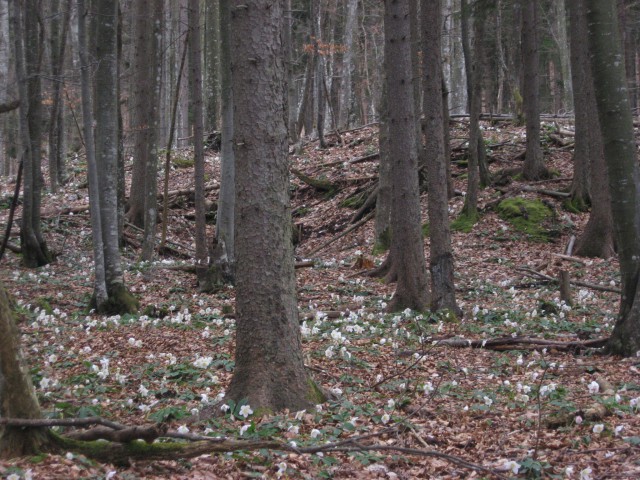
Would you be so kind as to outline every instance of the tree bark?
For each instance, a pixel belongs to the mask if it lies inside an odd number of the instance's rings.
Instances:
[[[104,251],[104,266],[108,300],[101,305],[97,305],[98,311],[110,314],[137,312],[138,302],[128,291],[125,286],[119,246],[118,209],[118,152],[119,148],[118,133],[118,78],[117,57],[118,0],[96,0],[92,6],[95,10],[95,57],[97,66],[95,76],[95,99],[94,106],[96,159],[99,182],[100,216]]]
[[[204,187],[205,179],[203,137],[204,139],[203,118],[203,104],[201,54],[201,34],[199,22],[199,0],[189,0],[188,9],[189,40],[188,49],[189,75],[189,86],[192,111],[191,121],[194,138],[194,172],[195,194],[195,234],[196,256],[195,261],[199,287],[203,288],[207,282],[208,262],[206,228],[206,212]]]
[[[205,64],[205,90],[206,94],[205,105],[205,128],[207,132],[218,130],[219,126],[220,104],[219,106],[220,88],[220,70],[221,66],[220,59],[220,6],[218,0],[204,2],[205,14],[205,50],[204,54]]]
[[[288,192],[289,186],[288,137],[284,114],[285,74],[283,47],[281,42],[283,1],[247,0],[231,10],[232,68],[234,79],[234,138],[236,162],[236,246],[237,256],[236,295],[237,325],[235,358],[236,366],[226,397],[238,401],[245,398],[254,410],[306,409],[325,399],[306,372],[302,354],[296,299],[291,217]]]
[[[8,296],[2,284],[0,282],[0,417],[35,419],[41,417],[40,407],[32,384],[28,367],[24,359],[24,355],[20,345],[20,333],[15,323]],[[24,429],[18,427],[0,426],[0,458],[8,459],[40,452],[49,440],[47,430],[34,428]]]
[[[625,77],[624,58],[621,49],[615,4],[607,0],[586,0],[589,31],[589,48],[601,130],[604,142],[604,151],[612,200],[612,211],[619,256],[622,289],[619,316],[607,346],[609,352],[625,356],[635,356],[640,349],[640,171],[637,161],[633,121]]]
[[[419,311],[425,311],[429,306],[429,292],[422,239],[415,122],[415,109],[411,55],[409,15],[409,0],[386,0],[385,6],[385,79],[388,94],[389,148],[392,153],[391,160],[391,227],[392,233],[390,254],[392,263],[387,279],[397,276],[396,291],[389,305],[389,311],[396,311],[408,308]]]
[[[431,307],[434,311],[446,309],[459,317],[462,312],[456,302],[455,294],[454,269],[448,211],[447,177],[444,138],[442,80],[441,35],[440,20],[442,12],[442,0],[422,0],[422,49],[424,56],[422,77],[424,89],[423,109],[425,116],[425,124],[427,175],[429,197],[430,245],[430,265],[432,290]]]
[[[527,180],[537,180],[549,177],[549,172],[545,165],[540,140],[540,110],[539,79],[539,44],[537,31],[538,27],[538,0],[525,0],[523,6],[522,47],[522,56],[524,65],[523,72],[524,79],[523,84],[523,97],[526,120],[526,140],[527,144],[525,160],[523,168],[523,178]]]
[[[576,114],[575,125],[576,133],[575,138],[574,161],[575,168],[573,185],[578,188],[572,190],[572,200],[573,204],[580,199],[579,193],[584,190],[576,185],[576,177],[583,175],[585,169],[589,177],[587,186],[591,185],[592,189],[591,202],[592,208],[587,225],[576,242],[576,255],[591,257],[611,258],[615,253],[613,235],[613,221],[611,213],[611,202],[598,113],[588,52],[588,30],[585,0],[574,0],[570,6],[572,42],[571,43],[574,75],[575,109]],[[578,154],[584,157],[579,159]]]
[[[41,123],[42,107],[40,73],[39,75],[41,46],[38,28],[38,14],[36,0],[28,0],[23,3],[12,0],[11,5],[10,21],[13,26],[15,67],[21,104],[19,114],[20,137],[23,144],[24,178],[23,197],[23,210],[21,230],[21,244],[24,266],[34,268],[48,264],[52,259],[42,235],[40,214],[42,184],[41,161]]]

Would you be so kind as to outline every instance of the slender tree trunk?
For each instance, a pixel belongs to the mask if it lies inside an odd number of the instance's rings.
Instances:
[[[8,2],[2,1],[0,4],[0,85],[7,85],[9,74],[10,43],[8,13]],[[8,176],[10,171],[11,162],[11,158],[9,154],[9,144],[10,136],[7,135],[8,131],[8,125],[7,114],[0,117],[0,176]],[[7,89],[0,89],[0,103],[5,103],[9,100]]]
[[[220,0],[221,60],[222,58],[221,83],[222,131],[221,150],[221,178],[217,214],[215,244],[211,254],[210,279],[213,290],[222,283],[233,281],[235,261],[235,230],[234,226],[235,218],[235,163],[233,141],[234,136],[233,89],[231,66],[232,56],[230,38],[231,34],[230,30],[231,16],[229,3],[224,0]]]
[[[285,0],[285,10],[283,19],[284,25],[284,35],[283,39],[285,52],[287,81],[287,122],[290,141],[293,143],[297,142],[299,130],[296,128],[297,122],[297,91],[294,80],[294,68],[295,64],[293,42],[293,25],[294,21],[292,5],[292,0]]]
[[[98,168],[100,208],[100,216],[103,240],[106,284],[109,299],[102,305],[97,305],[99,311],[111,314],[136,312],[138,305],[125,286],[119,246],[118,211],[118,78],[117,57],[118,0],[95,0],[94,4],[96,18],[95,49],[96,66],[95,79],[95,100],[94,105],[96,161]]]
[[[195,216],[196,271],[200,288],[208,288],[207,281],[208,264],[207,259],[208,255],[207,250],[205,193],[204,188],[205,179],[203,138],[204,140],[203,117],[203,102],[201,58],[202,51],[201,46],[201,34],[199,20],[199,0],[188,0],[188,13],[189,37],[188,52],[189,74],[189,86],[192,111],[191,121],[194,139]]]
[[[429,198],[428,206],[430,225],[430,266],[432,290],[431,308],[436,311],[446,309],[457,316],[461,316],[462,312],[456,302],[455,294],[454,269],[448,211],[447,175],[444,142],[442,79],[441,36],[440,20],[442,12],[442,0],[422,0],[422,51],[425,52],[422,76],[424,89],[423,110],[425,114],[425,124],[427,175]]]
[[[537,31],[538,27],[538,0],[525,0],[523,7],[522,52],[524,67],[523,97],[526,120],[526,139],[527,143],[525,160],[523,168],[523,177],[527,180],[537,180],[549,177],[549,172],[545,165],[540,140],[539,55],[539,44]]]
[[[220,72],[220,23],[219,2],[216,0],[204,2],[205,16],[206,25],[204,38],[205,44],[205,50],[204,54],[205,62],[205,90],[206,94],[205,105],[205,129],[209,132],[218,130],[219,126],[219,120]]]
[[[352,87],[354,63],[354,36],[357,25],[356,23],[358,7],[358,0],[346,0],[347,5],[346,10],[345,30],[344,41],[344,52],[342,70],[341,86],[338,127],[341,129],[349,128],[351,108],[353,93]]]
[[[59,183],[61,183],[64,176],[64,99],[62,95],[63,78],[62,73],[65,57],[68,30],[71,12],[71,0],[65,0],[61,7],[60,0],[52,2],[51,9],[53,17],[51,21],[51,29],[49,42],[50,46],[52,85],[52,102],[49,129],[49,166],[50,188],[53,193],[57,192]]]
[[[600,127],[597,121],[597,109],[593,87],[593,78],[588,56],[588,27],[586,21],[586,9],[584,0],[575,0],[567,4],[570,16],[571,53],[570,53],[573,90],[573,100],[575,116],[575,144],[573,156],[574,169],[571,190],[571,206],[577,210],[586,210],[591,201],[591,161],[594,156],[602,154],[602,145],[600,145],[600,153],[590,151],[590,145],[592,141],[592,135],[597,135],[601,140]],[[595,114],[595,118],[591,117]]]
[[[42,184],[41,163],[41,116],[42,112],[39,68],[41,46],[37,23],[38,17],[37,6],[34,0],[28,0],[23,3],[12,0],[10,18],[13,27],[14,41],[14,54],[16,73],[21,104],[19,112],[20,137],[23,144],[24,177],[23,198],[23,209],[21,231],[21,243],[24,266],[34,268],[47,264],[52,260],[41,232],[40,212]]]
[[[380,107],[379,138],[379,148],[380,154],[378,178],[378,193],[376,199],[375,222],[375,243],[374,252],[377,253],[388,250],[391,244],[391,227],[390,223],[392,194],[391,189],[391,155],[389,143],[389,125],[388,102],[387,87],[385,82],[383,89],[382,99]],[[387,272],[379,272],[383,275]]]
[[[323,53],[320,50],[320,45],[322,41],[321,16],[320,6],[319,4],[320,0],[311,0],[311,39],[313,43],[313,50],[315,69],[315,78],[314,82],[315,88],[315,102],[317,106],[316,115],[316,127],[320,148],[327,148],[324,136],[326,105],[326,98],[324,88],[324,78],[325,74]]]
[[[640,169],[638,165],[632,114],[625,77],[624,58],[621,48],[615,4],[607,0],[586,0],[589,31],[589,48],[599,116],[604,143],[604,150],[612,199],[612,211],[619,257],[622,290],[619,316],[608,344],[608,349],[611,353],[627,356],[636,356],[640,348]]]
[[[284,114],[285,88],[285,69],[281,38],[283,1],[247,0],[232,10],[231,27],[234,85],[234,121],[237,201],[236,230],[237,270],[236,301],[237,321],[235,369],[226,397],[238,401],[246,399],[255,412],[259,408],[269,411],[285,409],[296,410],[306,409],[324,400],[323,396],[310,378],[304,366],[296,301],[295,278],[291,237],[292,230],[289,196],[288,138]]]
[[[475,47],[472,55],[470,46],[469,31],[469,17],[472,9],[466,0],[461,0],[462,28],[462,40],[466,67],[467,85],[469,104],[469,150],[468,167],[467,190],[462,214],[474,220],[478,218],[478,213],[477,209],[479,185],[479,151],[478,146],[482,140],[480,128],[481,100],[481,83],[482,75],[480,67],[480,63],[482,44],[482,37],[478,38],[478,34],[482,32],[483,19],[479,16],[480,10],[474,11],[474,27]]]
[[[421,228],[420,197],[419,197],[415,118],[415,109],[411,55],[409,15],[409,0],[385,1],[385,80],[390,101],[388,105],[389,119],[389,148],[392,153],[391,160],[391,227],[392,233],[390,254],[392,261],[391,270],[386,278],[397,277],[396,291],[389,305],[390,311],[397,311],[409,308],[420,311],[426,310],[429,306],[429,293]]]
[[[85,148],[87,160],[90,203],[90,212],[95,275],[94,280],[94,291],[93,295],[95,304],[99,307],[107,303],[108,297],[105,272],[104,251],[101,218],[98,169],[96,161],[93,125],[94,121],[93,110],[92,88],[90,76],[90,64],[88,50],[85,17],[87,13],[84,0],[77,0],[78,34],[78,51],[80,59],[82,108]]]

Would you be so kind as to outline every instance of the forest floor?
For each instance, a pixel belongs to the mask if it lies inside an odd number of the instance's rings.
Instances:
[[[141,302],[141,315],[104,318],[86,311],[92,288],[91,242],[83,159],[75,158],[69,168],[73,176],[63,192],[43,198],[44,228],[49,247],[58,254],[56,263],[36,270],[22,268],[19,256],[8,251],[0,267],[3,282],[16,300],[24,344],[41,404],[47,418],[100,416],[132,426],[168,420],[173,431],[235,438],[278,439],[301,448],[335,442],[345,446],[377,446],[348,453],[306,454],[263,449],[157,462],[136,461],[126,466],[103,465],[78,455],[45,455],[0,462],[0,478],[204,479],[209,478],[576,478],[640,478],[640,360],[604,356],[596,349],[564,349],[563,344],[607,337],[615,321],[619,298],[619,276],[616,259],[562,258],[571,237],[580,233],[589,215],[565,210],[562,199],[539,191],[567,191],[572,177],[571,149],[555,145],[545,133],[545,159],[558,175],[551,181],[525,184],[517,180],[499,188],[485,188],[480,194],[481,219],[469,232],[453,231],[457,296],[464,313],[462,320],[409,311],[388,315],[384,309],[395,288],[365,274],[386,255],[373,255],[373,219],[338,239],[350,226],[355,210],[345,205],[345,199],[374,185],[378,160],[353,161],[378,152],[375,125],[343,134],[344,144],[321,150],[312,142],[291,157],[294,169],[310,177],[329,181],[335,188],[330,192],[314,188],[292,175],[293,218],[301,238],[296,248],[299,307],[306,363],[315,380],[335,398],[311,410],[260,417],[240,415],[240,404],[223,415],[198,424],[185,424],[188,417],[221,398],[233,372],[234,324],[234,291],[230,287],[216,294],[198,294],[195,275],[181,269],[193,256],[193,201],[187,194],[172,197],[168,235],[171,252],[152,263],[139,262],[140,231],[126,227],[126,282]],[[542,200],[554,212],[544,226],[551,235],[543,242],[536,233],[519,231],[492,208],[498,199],[517,196]],[[518,157],[524,150],[524,129],[505,124],[485,124],[484,129],[493,172],[522,165]],[[452,134],[452,167],[457,192],[466,190],[464,125],[458,122]],[[538,274],[557,278],[560,270],[590,287],[574,286],[572,307],[561,302],[557,285]],[[192,168],[172,170],[170,191],[192,188]],[[207,153],[207,182],[219,179],[218,157]],[[485,348],[465,348],[465,341],[454,346],[436,342],[453,338],[483,341]],[[449,201],[452,221],[463,205],[462,194]],[[549,345],[509,344],[524,337],[547,341]],[[14,184],[0,183],[5,204]],[[0,225],[6,225],[7,206],[0,205]],[[214,186],[207,196],[214,203],[218,194]],[[429,240],[425,237],[425,252],[428,259]],[[311,254],[331,239],[336,241]],[[423,195],[424,223],[427,197]],[[494,349],[491,339],[502,339]],[[189,151],[177,152],[185,160]]]

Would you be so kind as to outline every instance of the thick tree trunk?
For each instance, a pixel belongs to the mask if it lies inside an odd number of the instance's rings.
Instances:
[[[391,206],[391,163],[389,141],[389,131],[388,98],[386,84],[383,84],[383,91],[380,109],[379,136],[379,144],[380,156],[378,178],[378,193],[376,199],[375,222],[375,240],[374,253],[380,253],[388,250],[391,244],[391,228],[390,224]]]
[[[231,24],[234,85],[234,140],[236,160],[236,249],[237,253],[236,298],[237,320],[235,370],[226,397],[238,401],[245,398],[254,410],[305,409],[323,401],[323,396],[305,370],[302,352],[295,289],[294,261],[291,238],[292,229],[289,196],[288,138],[284,115],[285,85],[285,69],[281,38],[283,1],[248,0],[232,9]]]
[[[40,418],[41,414],[39,406],[20,344],[20,332],[16,326],[8,297],[3,285],[0,283],[0,417],[32,419]],[[0,426],[0,458],[8,459],[20,456],[35,454],[43,450],[50,439],[45,429],[24,429],[17,427],[6,427]]]
[[[527,180],[537,180],[548,177],[549,173],[545,165],[540,140],[540,120],[539,69],[539,46],[537,29],[538,25],[538,0],[525,0],[523,7],[522,52],[524,67],[523,97],[526,120],[526,140],[527,144],[525,160],[523,168],[523,177]]]
[[[392,234],[390,255],[392,260],[391,275],[397,275],[396,291],[389,305],[391,312],[408,308],[420,311],[426,310],[429,306],[429,288],[427,278],[421,229],[421,221],[416,140],[415,111],[411,55],[409,15],[409,0],[399,0],[385,2],[385,79],[388,94],[389,146],[392,153],[391,160],[391,226]]]
[[[425,113],[425,124],[427,175],[429,198],[430,242],[430,266],[432,290],[431,308],[436,311],[446,309],[459,317],[462,312],[455,300],[454,267],[449,224],[448,207],[447,177],[444,138],[442,81],[441,36],[440,21],[442,10],[442,0],[422,0],[422,51],[425,52],[422,75],[424,88],[423,109]]]
[[[292,0],[285,0],[285,10],[283,20],[283,26],[284,32],[283,41],[285,52],[287,84],[287,122],[290,142],[297,143],[299,130],[296,128],[297,112],[297,89],[294,82],[294,67],[295,65],[293,43],[293,35],[294,15],[292,7]]]
[[[352,85],[353,79],[354,59],[354,36],[355,32],[358,6],[358,0],[346,0],[346,13],[344,43],[344,52],[342,69],[341,90],[340,94],[338,128],[345,129],[349,127],[353,92]]]
[[[599,116],[604,143],[604,150],[612,199],[612,211],[619,256],[622,291],[619,316],[608,344],[608,351],[625,356],[635,356],[640,349],[640,172],[637,160],[633,121],[625,78],[624,59],[621,49],[615,4],[607,0],[586,0],[589,31],[589,48]]]
[[[576,128],[574,159],[575,170],[573,186],[577,186],[575,178],[586,170],[590,177],[587,184],[592,186],[591,204],[592,208],[588,223],[576,244],[575,254],[590,257],[610,258],[615,254],[613,236],[613,221],[611,213],[611,202],[598,113],[588,52],[588,30],[585,0],[575,0],[570,4],[572,43],[571,41],[574,77]],[[577,195],[585,190],[579,187],[572,191],[574,204],[581,198]],[[579,155],[585,156],[579,159]]]

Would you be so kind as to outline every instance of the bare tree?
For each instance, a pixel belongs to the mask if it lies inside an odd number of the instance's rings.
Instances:
[[[424,89],[423,108],[425,119],[425,131],[426,143],[425,147],[427,166],[427,181],[429,196],[430,244],[430,267],[432,286],[431,308],[436,311],[446,309],[459,317],[462,312],[455,300],[454,267],[449,222],[448,207],[447,175],[444,139],[442,80],[441,35],[440,21],[442,12],[442,0],[422,0],[421,8],[422,22],[422,51],[425,52],[422,77]]]
[[[409,15],[409,0],[387,0],[385,4],[385,77],[388,95],[388,108],[390,163],[391,173],[391,269],[387,275],[387,279],[397,279],[396,291],[388,308],[393,311],[409,308],[416,310],[426,310],[429,306],[429,293],[421,228],[421,221],[418,179],[418,165],[415,120],[415,109],[411,55]]]
[[[523,177],[528,180],[537,180],[549,177],[549,172],[546,168],[540,142],[540,106],[539,83],[539,41],[538,30],[538,0],[525,0],[523,4],[522,41],[523,75],[523,96],[526,121],[526,140],[527,144],[525,160],[523,168]]]
[[[232,50],[234,54],[232,66],[234,85],[234,139],[236,162],[236,247],[237,259],[236,292],[237,325],[236,342],[236,367],[226,396],[236,401],[246,399],[253,408],[301,410],[323,401],[323,396],[310,378],[303,361],[296,297],[293,255],[291,237],[292,229],[288,190],[289,186],[288,139],[285,117],[285,66],[281,40],[283,1],[247,0],[233,9],[231,19]]]
[[[587,188],[591,187],[591,212],[586,226],[576,243],[575,254],[584,256],[608,258],[615,254],[613,236],[613,221],[611,213],[611,202],[603,146],[603,141],[599,123],[593,80],[588,52],[588,30],[585,0],[575,0],[570,3],[571,57],[573,64],[575,119],[574,180],[572,185],[573,203],[580,205],[580,200],[585,201],[583,196],[588,194]],[[582,178],[586,171],[587,179]]]
[[[586,0],[589,35],[589,47],[598,111],[604,144],[604,151],[612,200],[612,211],[619,256],[622,289],[619,316],[607,346],[611,353],[627,356],[635,356],[640,349],[640,168],[638,164],[632,114],[625,76],[624,57],[621,48],[615,3],[608,0]]]
[[[10,17],[14,38],[14,57],[16,65],[16,75],[18,79],[20,103],[19,117],[20,137],[22,144],[24,168],[23,209],[21,232],[21,239],[23,262],[27,267],[33,268],[48,264],[52,259],[41,231],[41,196],[42,184],[41,161],[42,108],[40,70],[41,40],[38,23],[38,2],[31,0],[23,2],[12,0],[10,4]]]

